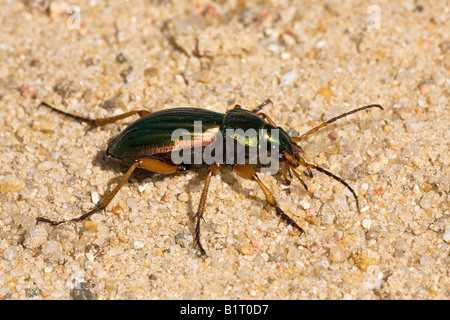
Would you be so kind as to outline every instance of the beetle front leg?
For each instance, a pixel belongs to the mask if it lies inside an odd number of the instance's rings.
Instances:
[[[255,114],[260,117],[260,118],[264,120],[270,124],[275,127],[277,127],[276,123],[267,115],[265,113],[259,112]]]
[[[276,201],[272,194],[269,190],[261,181],[255,171],[248,167],[244,165],[236,164],[232,166],[235,173],[236,173],[243,178],[248,180],[252,180],[256,182],[263,191],[268,202],[275,210],[276,214],[283,220],[287,223],[295,228],[300,231],[300,234],[304,233],[304,230],[296,224],[296,222],[283,212]]]
[[[201,255],[205,257],[206,253],[201,244],[200,237],[200,222],[202,218],[203,220],[203,215],[205,208],[206,204],[206,200],[210,182],[212,176],[216,174],[218,171],[218,167],[216,163],[209,165],[208,169],[204,187],[203,189],[198,208],[196,215],[197,221],[195,231],[195,239],[196,243]]]

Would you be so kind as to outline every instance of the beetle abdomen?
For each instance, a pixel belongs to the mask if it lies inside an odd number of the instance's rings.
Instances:
[[[201,121],[201,129],[203,139],[203,144],[214,141],[214,137],[213,132],[218,132],[224,117],[224,114],[196,108],[174,108],[155,112],[141,118],[131,124],[118,136],[110,143],[107,151],[107,155],[120,160],[136,159],[149,157],[160,158],[167,158],[174,149],[185,149],[193,148],[195,143],[202,143],[202,140],[194,134],[200,127],[196,127],[196,121]],[[172,136],[173,132],[179,129],[184,129],[188,131],[191,137],[190,144],[179,140],[173,141]]]

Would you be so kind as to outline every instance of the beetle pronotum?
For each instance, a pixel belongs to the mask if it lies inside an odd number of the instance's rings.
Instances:
[[[161,174],[171,174],[189,169],[189,163],[174,163],[171,156],[176,146],[180,146],[171,139],[173,131],[179,128],[185,128],[191,135],[192,143],[182,145],[181,149],[192,153],[196,145],[207,146],[215,141],[215,135],[211,136],[211,131],[229,138],[229,129],[245,129],[250,128],[257,129],[278,130],[276,135],[258,133],[254,139],[244,139],[246,147],[257,147],[264,141],[276,147],[277,152],[275,156],[283,163],[282,176],[287,183],[294,175],[308,191],[307,185],[296,170],[299,166],[303,167],[306,175],[312,177],[312,169],[319,171],[338,181],[349,189],[356,201],[356,206],[359,212],[359,202],[356,193],[344,180],[323,168],[307,162],[302,156],[302,149],[297,143],[324,127],[337,120],[360,111],[375,107],[383,109],[379,104],[373,104],[361,107],[342,114],[327,121],[297,137],[291,137],[268,116],[261,112],[262,108],[273,101],[268,99],[251,111],[243,109],[238,105],[224,114],[197,108],[177,108],[159,111],[151,113],[145,110],[133,110],[110,118],[92,119],[78,116],[53,107],[45,102],[41,102],[39,106],[44,106],[59,113],[94,127],[105,125],[137,114],[140,118],[125,129],[110,143],[106,152],[107,156],[130,166],[128,170],[113,190],[109,193],[90,211],[80,216],[70,220],[54,221],[41,217],[37,218],[37,222],[46,222],[52,225],[57,225],[70,221],[80,221],[105,208],[111,201],[133,172],[138,168]],[[232,167],[234,172],[243,178],[256,182],[263,192],[267,201],[281,219],[295,228],[302,234],[304,230],[293,220],[283,212],[272,194],[259,178],[257,173],[247,163],[225,163]],[[200,223],[205,210],[207,195],[211,177],[218,172],[220,163],[209,163],[205,182],[196,215],[195,241],[201,255],[206,255],[200,240]],[[194,122],[202,120],[202,130],[200,136],[194,134]],[[230,138],[237,141],[240,137],[235,135]]]

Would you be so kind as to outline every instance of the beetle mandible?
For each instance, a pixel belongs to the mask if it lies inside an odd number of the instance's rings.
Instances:
[[[55,225],[71,221],[80,221],[101,210],[105,209],[136,168],[142,169],[161,174],[170,174],[190,169],[186,163],[175,164],[171,158],[171,153],[177,144],[171,140],[171,135],[174,130],[181,127],[186,128],[191,133],[192,143],[180,147],[188,151],[192,151],[195,145],[200,143],[204,147],[216,140],[210,132],[221,133],[226,137],[227,129],[236,128],[244,126],[256,129],[279,129],[279,134],[276,140],[267,135],[256,135],[257,145],[264,139],[277,146],[278,154],[276,155],[283,165],[281,173],[285,182],[289,184],[289,178],[296,177],[307,191],[307,186],[296,169],[300,166],[304,168],[304,173],[311,178],[313,169],[323,173],[343,184],[352,194],[356,201],[356,207],[359,212],[359,203],[357,195],[347,182],[330,172],[318,166],[307,162],[302,156],[302,149],[298,143],[325,126],[351,114],[374,107],[384,110],[379,104],[373,104],[354,109],[328,120],[297,137],[291,137],[268,116],[260,110],[273,101],[268,99],[251,111],[243,109],[238,105],[226,112],[225,114],[197,108],[178,108],[163,110],[151,113],[145,110],[134,110],[112,117],[96,119],[87,118],[65,112],[52,106],[45,102],[39,104],[68,117],[86,123],[92,127],[102,126],[137,114],[140,118],[131,124],[114,139],[109,144],[106,152],[107,156],[128,165],[128,170],[113,190],[106,195],[92,210],[76,218],[69,220],[53,221],[43,217],[38,217],[36,222],[44,222]],[[257,173],[247,164],[234,163],[228,164],[238,176],[256,182],[263,192],[267,201],[281,219],[298,230],[301,235],[305,231],[281,209],[270,191],[259,178]],[[200,241],[200,225],[205,209],[208,190],[211,178],[219,171],[219,163],[213,163],[208,165],[206,178],[196,215],[195,242],[201,255],[207,255]],[[202,133],[200,137],[193,135],[194,121],[202,121]],[[246,140],[246,144],[251,143]]]

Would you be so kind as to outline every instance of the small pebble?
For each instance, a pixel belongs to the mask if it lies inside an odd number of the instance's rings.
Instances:
[[[81,282],[76,285],[75,289],[72,290],[71,294],[73,299],[76,300],[96,300],[96,297],[92,287],[88,282]]]
[[[339,134],[335,131],[331,131],[333,132],[330,132],[328,136],[329,136],[330,140],[335,141],[339,138]]]
[[[338,246],[335,245],[330,248],[329,256],[329,260],[330,258],[331,262],[338,263],[343,261],[347,259],[348,257],[347,253],[342,249]]]
[[[423,265],[430,265],[435,263],[435,259],[434,259],[430,257],[422,257],[420,260],[420,264]]]
[[[55,130],[58,124],[58,122],[54,119],[48,116],[40,115],[38,115],[33,121],[32,126],[32,130],[37,131],[51,131]]]
[[[378,265],[380,262],[380,255],[376,252],[369,249],[361,249],[352,254],[352,256],[356,266],[362,271],[366,271],[369,266],[374,265]]]
[[[398,250],[405,252],[409,249],[409,246],[405,239],[400,239],[398,240],[397,240],[395,245],[395,249]]]
[[[365,228],[363,229],[370,230],[371,225],[372,221],[369,219],[363,219],[361,224],[363,224],[361,225]]]
[[[4,251],[2,256],[7,260],[11,261],[14,257],[16,254],[18,250],[17,246],[10,246]]]
[[[61,245],[59,242],[52,240],[48,241],[42,246],[42,253],[46,255],[61,250]]]
[[[431,91],[428,85],[424,84],[423,84],[421,85],[420,85],[419,89],[421,94],[425,95],[430,93]]]
[[[405,121],[406,129],[408,132],[409,133],[415,133],[419,131],[423,126],[423,123],[419,122],[417,122],[414,120],[407,120]]]
[[[250,244],[246,244],[242,246],[239,250],[241,253],[241,254],[248,255],[252,255],[254,250],[254,247]]]
[[[444,233],[443,236],[443,240],[448,243],[450,243],[450,228],[447,228]]]
[[[135,249],[140,249],[144,247],[144,244],[140,241],[135,241],[133,244]]]
[[[116,61],[119,63],[123,63],[128,62],[129,58],[124,54],[123,53],[119,53],[116,57]]]
[[[438,202],[439,196],[435,191],[431,190],[424,195],[420,201],[420,207],[421,207],[426,210],[431,208],[437,206]]]
[[[292,261],[300,259],[300,252],[297,248],[296,246],[290,246],[288,251],[287,258],[287,259]]]
[[[189,199],[189,197],[188,193],[184,192],[183,192],[178,196],[178,200],[184,203],[185,201],[186,203]]]
[[[101,197],[100,196],[98,192],[94,191],[92,191],[91,194],[91,199],[94,204],[97,204],[100,200]]]
[[[295,70],[289,72],[284,74],[281,78],[281,80],[280,80],[282,85],[288,85],[295,81],[297,76],[297,74]]]
[[[309,247],[309,250],[312,252],[319,252],[323,250],[323,248],[319,243],[315,243],[313,244]]]
[[[184,248],[187,247],[191,246],[193,242],[193,236],[190,234],[192,233],[182,232],[184,233],[180,233],[175,236],[175,243]]]
[[[315,48],[320,49],[325,47],[327,43],[326,42],[325,40],[320,40],[322,41],[318,41],[315,47]]]
[[[368,172],[371,174],[377,173],[381,171],[383,167],[383,165],[381,163],[376,161],[377,162],[374,162],[370,163],[367,167]]]

